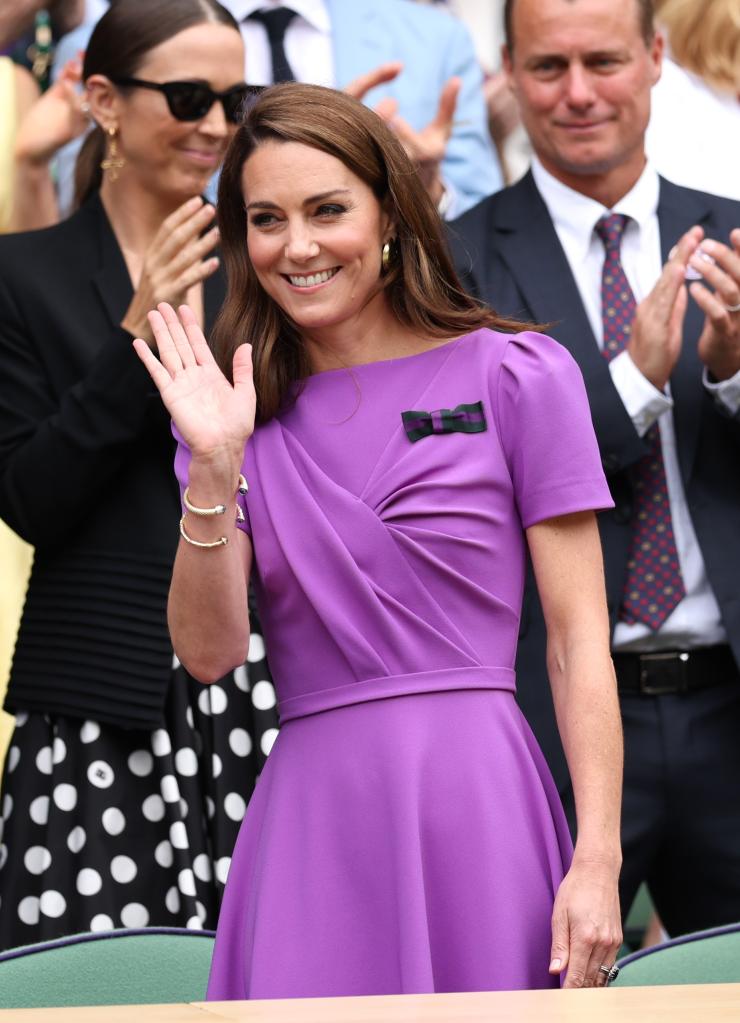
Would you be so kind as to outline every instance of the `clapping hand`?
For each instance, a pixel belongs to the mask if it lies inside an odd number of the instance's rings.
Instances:
[[[20,164],[42,165],[48,163],[59,149],[83,133],[90,123],[86,112],[84,94],[78,90],[82,73],[82,64],[80,58],[66,61],[56,82],[34,103],[20,123],[15,142],[15,158]]]
[[[179,305],[186,300],[188,290],[214,273],[219,263],[218,257],[208,256],[218,242],[219,235],[217,227],[206,230],[215,216],[215,208],[197,196],[186,202],[165,219],[145,255],[143,268],[138,286],[121,325],[131,334],[152,343],[153,337],[150,327],[149,311],[164,303],[173,306]]]
[[[417,170],[424,186],[435,204],[439,203],[444,190],[441,174],[441,165],[452,130],[457,101],[462,82],[459,78],[453,77],[446,82],[441,92],[436,115],[426,127],[417,132],[398,112],[398,101],[388,97],[375,106],[375,111],[396,133]],[[345,91],[360,100],[373,88],[380,84],[392,80],[402,71],[403,66],[399,61],[381,65],[372,71],[357,78],[346,87]]]
[[[156,310],[149,313],[149,320],[157,347],[157,356],[143,338],[137,338],[133,343],[137,354],[150,374],[172,419],[195,458],[237,466],[227,477],[235,477],[242,459],[245,444],[254,430],[256,403],[252,372],[251,345],[243,344],[236,349],[233,360],[233,385],[225,376],[217,364],[192,311],[188,306],[181,306],[177,314],[168,303],[161,303]]]
[[[714,240],[704,240],[701,245],[701,252],[709,256],[710,261],[695,252],[689,264],[701,274],[705,281],[712,286],[714,292],[698,281],[691,284],[689,288],[690,294],[705,314],[705,324],[698,343],[698,355],[717,381],[728,379],[740,370],[740,228],[731,232],[729,246]]]

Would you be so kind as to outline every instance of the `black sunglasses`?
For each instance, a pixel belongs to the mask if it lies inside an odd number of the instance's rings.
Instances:
[[[118,78],[112,80],[114,84],[125,87],[147,88],[163,93],[172,116],[181,121],[196,121],[206,116],[216,101],[221,101],[226,119],[231,123],[238,124],[243,114],[265,87],[240,83],[222,92],[217,92],[210,88],[207,84],[195,81],[177,81],[160,83],[134,78]]]

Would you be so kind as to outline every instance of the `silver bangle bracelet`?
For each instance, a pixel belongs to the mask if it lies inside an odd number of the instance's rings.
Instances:
[[[184,525],[184,514],[180,520],[179,527],[180,535],[188,544],[201,549],[208,549],[226,545],[230,542],[227,536],[222,536],[215,541],[209,542],[204,542],[198,541],[190,537],[185,530]]]

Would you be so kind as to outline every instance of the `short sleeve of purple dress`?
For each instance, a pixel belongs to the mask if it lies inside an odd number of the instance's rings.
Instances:
[[[558,984],[548,973],[552,900],[572,855],[569,837],[552,779],[514,699],[514,664],[525,569],[525,528],[551,516],[610,506],[581,375],[567,351],[539,334],[505,335],[482,330],[414,356],[319,374],[306,380],[289,410],[257,429],[245,452],[249,530],[254,550],[256,592],[279,700],[282,727],[248,809],[232,861],[219,924],[208,994],[210,1000],[534,988]],[[177,468],[185,480],[188,452],[181,448]]]

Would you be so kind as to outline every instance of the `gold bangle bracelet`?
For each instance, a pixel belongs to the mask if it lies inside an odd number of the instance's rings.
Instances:
[[[186,486],[183,496],[183,503],[188,511],[197,516],[207,517],[226,514],[226,505],[219,504],[209,508],[201,508],[193,505],[189,499],[189,486]]]
[[[180,535],[188,544],[201,549],[208,549],[226,545],[230,542],[227,536],[221,536],[218,540],[210,542],[204,542],[198,541],[190,537],[185,530],[184,525],[184,514],[180,520],[179,527]]]

